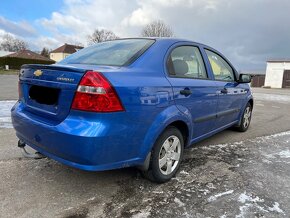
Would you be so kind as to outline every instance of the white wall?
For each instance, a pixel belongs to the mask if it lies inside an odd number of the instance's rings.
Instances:
[[[50,53],[50,59],[54,60],[54,61],[58,62],[62,60],[71,54],[65,53]]]
[[[290,62],[267,62],[266,76],[265,81],[265,86],[269,86],[272,88],[282,88],[282,86],[284,70],[289,70],[290,68]]]

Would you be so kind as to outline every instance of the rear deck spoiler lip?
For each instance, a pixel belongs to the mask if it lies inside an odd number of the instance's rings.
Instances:
[[[89,70],[87,69],[82,69],[71,66],[67,65],[69,66],[59,65],[50,65],[34,64],[26,64],[21,66],[21,69],[26,69],[30,68],[35,69],[43,69],[58,70],[63,71],[78,72],[83,73]]]
[[[66,71],[75,72],[84,73],[87,71],[107,72],[112,72],[121,71],[119,70],[125,67],[122,67],[109,66],[101,65],[89,65],[71,64],[67,64],[63,65],[59,64],[46,65],[42,64],[26,64],[21,66],[21,69],[45,69],[55,70]]]

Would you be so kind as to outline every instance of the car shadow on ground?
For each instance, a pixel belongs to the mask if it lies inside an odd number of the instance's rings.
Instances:
[[[194,189],[201,190],[206,190],[209,183],[213,183],[208,186],[218,185],[222,185],[223,181],[222,177],[232,174],[231,170],[226,170],[222,169],[234,165],[235,159],[241,157],[233,151],[223,154],[222,159],[216,162],[209,159],[213,156],[217,157],[215,150],[198,149],[202,147],[202,141],[200,143],[186,150],[184,159],[177,177],[168,183],[164,184],[156,184],[146,180],[136,168],[128,168],[99,172],[88,172],[64,166],[52,160],[46,159],[40,167],[40,177],[45,178],[53,177],[55,185],[63,187],[62,192],[69,192],[74,196],[80,195],[80,190],[84,192],[93,190],[94,194],[98,196],[106,195],[106,192],[111,188],[116,191],[111,201],[107,203],[103,209],[106,216],[129,217],[137,213],[146,213],[142,207],[146,205],[147,198],[149,205],[158,205],[160,207],[167,202],[171,202],[178,201],[178,196],[186,196],[192,198],[199,199],[199,192],[192,193]],[[91,208],[100,206],[102,202],[100,198],[95,198],[67,211],[63,215],[64,217],[87,216]],[[151,215],[161,216],[156,207],[150,211]],[[222,133],[212,138],[221,136],[227,133]],[[103,190],[95,189],[95,187],[102,187]],[[212,166],[216,166],[214,170],[209,170]],[[179,192],[183,189],[183,193]],[[80,186],[75,184],[81,184]]]

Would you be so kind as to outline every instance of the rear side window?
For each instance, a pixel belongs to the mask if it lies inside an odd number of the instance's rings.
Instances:
[[[82,49],[58,63],[63,64],[80,64],[97,65],[120,66],[127,65],[133,62],[147,49],[155,42],[155,40],[149,39],[125,39],[119,40],[108,41],[96,44],[92,46]]]
[[[174,49],[173,50],[170,55],[167,63],[170,76],[176,77],[189,78],[207,78],[207,75],[202,57],[198,48],[193,46],[181,46]]]
[[[235,80],[234,73],[232,68],[222,57],[215,53],[211,51],[207,50],[205,50],[207,55],[210,62],[213,73],[216,80],[229,81],[233,81]]]

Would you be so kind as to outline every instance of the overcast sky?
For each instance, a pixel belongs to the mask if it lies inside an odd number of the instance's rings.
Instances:
[[[53,49],[65,43],[81,43],[86,45],[87,35],[92,33],[95,28],[103,28],[111,30],[121,37],[131,37],[140,36],[142,27],[152,21],[158,19],[162,20],[173,28],[175,37],[184,38],[210,45],[220,51],[229,58],[238,70],[265,70],[267,59],[278,58],[290,58],[290,0],[63,0],[1,0],[0,15],[0,35],[9,33],[28,42],[31,50],[41,50],[44,46]]]

